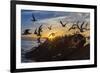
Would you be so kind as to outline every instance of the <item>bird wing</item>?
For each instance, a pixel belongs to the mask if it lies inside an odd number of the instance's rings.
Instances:
[[[25,29],[23,35],[32,34],[28,32],[31,30],[29,29]]]
[[[66,22],[65,25],[69,23],[67,22]]]
[[[64,25],[65,27],[67,23],[65,23]]]
[[[49,27],[52,28],[52,26]]]
[[[77,23],[77,27],[80,31],[80,28],[78,24]]]
[[[60,24],[63,26],[62,20],[61,22],[60,20]]]
[[[49,30],[52,28],[48,27]]]
[[[72,28],[76,25],[74,24],[69,28],[68,32],[69,31],[72,29],[74,29]]]
[[[30,29],[25,29],[28,31],[30,31]]]
[[[42,32],[42,26],[44,25],[40,25],[38,31],[38,32]]]
[[[40,37],[37,38],[37,43],[41,43]]]
[[[34,32],[34,34],[37,34],[37,27]]]
[[[42,29],[42,25],[40,25],[38,29],[37,35],[40,36],[41,36]]]
[[[83,21],[80,27],[82,29],[85,22]]]
[[[85,26],[87,29],[88,23],[88,21]]]
[[[33,13],[32,12],[32,17],[33,19],[31,20],[35,21],[36,21],[36,20]]]
[[[48,27],[49,30],[51,30],[51,27],[53,26]]]
[[[69,31],[73,28],[71,26],[68,31]]]

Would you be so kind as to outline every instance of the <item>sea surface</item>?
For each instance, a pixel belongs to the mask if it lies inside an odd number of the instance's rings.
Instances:
[[[30,51],[36,49],[34,48],[39,46],[39,42],[38,44],[36,39],[32,40],[28,40],[22,39],[21,42],[21,62],[34,62],[25,58],[25,54]],[[41,39],[42,44],[45,40],[46,39]]]

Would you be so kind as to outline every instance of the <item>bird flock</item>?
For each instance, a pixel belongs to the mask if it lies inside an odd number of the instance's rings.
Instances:
[[[67,30],[69,31],[75,29],[79,29],[79,30],[81,33],[87,30],[90,30],[88,29],[87,28],[87,27],[89,23],[87,22],[86,24],[84,20],[80,25],[79,27],[79,25],[80,21],[76,21],[78,22],[72,24],[72,26]],[[39,27],[35,29],[34,33],[38,38],[37,39],[37,43],[41,43],[41,39],[40,41],[42,35],[43,29],[43,25],[40,25]],[[22,35],[26,35],[33,34],[29,31],[32,29],[25,29]],[[59,23],[61,24],[62,28],[65,28],[68,23],[69,22],[65,23],[62,23],[64,22],[60,20]],[[34,22],[38,21],[35,17],[33,13],[32,14],[32,19],[31,20],[34,24]],[[47,30],[52,30],[52,25],[51,25],[47,27],[49,29]],[[53,35],[54,37],[55,33],[51,33],[49,36]],[[85,24],[85,27],[82,26]]]
[[[86,27],[88,26],[88,22],[85,24],[86,23],[83,21],[80,25],[79,27],[79,21],[75,22],[77,23],[73,23],[73,25],[69,28],[68,32],[69,31],[73,29],[79,29],[81,33],[87,30],[90,30]],[[84,23],[85,25],[85,27],[83,27]]]

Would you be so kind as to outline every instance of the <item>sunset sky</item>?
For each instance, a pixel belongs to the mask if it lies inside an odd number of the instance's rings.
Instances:
[[[44,11],[30,10],[21,10],[21,32],[22,34],[24,30],[27,29],[31,29],[30,33],[31,31],[33,34],[23,36],[25,37],[29,36],[27,37],[36,37],[36,35],[34,35],[34,30],[40,26],[41,25],[43,25],[42,29],[43,27],[42,37],[48,37],[50,33],[54,33],[57,35],[55,36],[63,35],[67,33],[67,34],[71,32],[68,32],[68,30],[72,24],[76,22],[76,21],[80,21],[81,24],[83,21],[90,22],[90,14],[88,13],[74,12],[62,12],[58,11],[60,12],[56,11]],[[32,13],[33,13],[37,21],[33,22],[31,21],[32,19]],[[61,23],[60,25],[60,19],[64,24],[67,23],[66,26],[67,27],[62,27]],[[52,26],[52,30],[47,29],[49,28],[47,27]]]

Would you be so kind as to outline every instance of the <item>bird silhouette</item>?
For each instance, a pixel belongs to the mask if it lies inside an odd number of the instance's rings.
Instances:
[[[75,22],[77,23],[73,23],[73,25],[69,28],[68,32],[69,31],[73,29],[76,29],[78,24],[79,24],[79,21]]]
[[[44,25],[40,25],[38,31],[38,32],[42,32],[42,26]]]
[[[37,43],[41,43],[41,39],[40,41],[41,37],[38,37],[37,39]]]
[[[88,24],[88,21],[85,25],[85,27],[82,29],[87,30],[89,30],[88,26],[87,28]]]
[[[39,43],[41,43],[41,39],[40,41],[42,35],[41,34],[42,31],[43,33],[42,29],[42,25],[40,25],[38,29],[36,28],[34,32],[34,34],[38,36],[37,41]]]
[[[52,26],[49,26],[48,29],[51,30],[52,28]]]
[[[32,22],[36,21],[34,14],[32,12],[32,20],[30,21],[34,21]]]
[[[34,32],[34,34],[38,35],[37,34],[37,27]]]
[[[31,33],[30,32],[31,29],[25,29],[23,35],[24,35],[33,34]]]
[[[73,29],[76,29],[75,24],[74,24],[69,28],[68,32],[69,31]]]
[[[38,29],[38,31],[37,36],[41,36],[41,32],[44,31],[42,29],[42,25],[40,25]]]
[[[80,24],[80,28],[78,24],[77,23],[77,28],[81,31],[79,32],[84,32],[85,27],[84,29],[83,26],[85,22],[84,21]]]
[[[62,26],[63,27],[65,27],[67,23],[64,24],[61,20],[60,23]]]
[[[41,36],[42,29],[42,25],[40,25],[38,29],[36,28],[34,32],[35,35],[40,36]]]
[[[88,21],[85,26],[87,29],[88,23]]]
[[[41,43],[41,39],[40,41],[41,37],[41,34],[39,33],[37,33],[37,28],[34,33],[35,34],[38,36],[37,41],[37,43]]]

